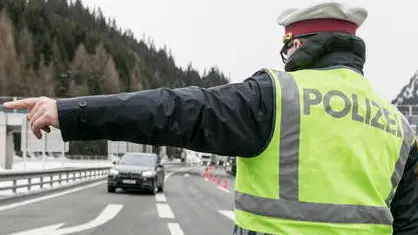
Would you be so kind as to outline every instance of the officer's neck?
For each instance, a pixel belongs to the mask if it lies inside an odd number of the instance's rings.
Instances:
[[[364,41],[357,37],[345,34],[335,33],[322,33],[311,37],[301,48],[300,48],[294,52],[286,64],[285,69],[287,71],[294,71],[304,69],[313,69],[335,67],[342,66],[351,68],[362,73],[365,59],[365,46]]]
[[[363,74],[363,70],[364,60],[362,59],[358,56],[351,52],[332,52],[318,59],[310,68],[313,69],[318,69],[334,67],[348,67],[353,69]]]

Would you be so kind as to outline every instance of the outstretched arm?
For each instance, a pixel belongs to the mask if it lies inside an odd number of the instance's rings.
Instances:
[[[122,140],[147,144],[174,146],[187,148],[198,151],[204,151],[227,155],[241,155],[245,156],[257,154],[263,147],[269,137],[273,114],[272,93],[272,84],[266,74],[261,77],[253,78],[241,83],[226,85],[208,89],[193,87],[174,89],[163,88],[152,90],[105,96],[92,96],[58,100],[59,122],[64,140],[80,140],[101,139]]]
[[[267,74],[256,75],[242,83],[231,84],[207,89],[195,87],[190,87],[174,89],[163,88],[137,92],[98,96],[90,96],[53,100],[47,100],[40,104],[35,98],[28,106],[24,100],[5,104],[6,108],[24,108],[33,109],[29,115],[32,128],[40,139],[40,129],[46,130],[53,122],[43,120],[45,110],[49,112],[48,118],[60,120],[53,126],[59,126],[64,140],[82,140],[105,139],[136,142],[146,144],[174,146],[187,148],[198,151],[210,152],[225,155],[253,156],[259,153],[270,138],[270,132],[274,113],[273,84]]]

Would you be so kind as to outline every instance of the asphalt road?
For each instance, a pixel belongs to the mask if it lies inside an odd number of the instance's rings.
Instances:
[[[57,196],[53,194],[47,195],[47,199],[36,198],[17,204],[0,206],[0,235],[51,235],[66,234],[89,235],[204,235],[215,235],[232,234],[233,224],[232,212],[233,208],[233,178],[221,172],[217,177],[222,180],[213,182],[203,177],[199,168],[173,168],[167,174],[164,192],[156,195],[152,195],[145,193],[132,193],[120,191],[115,194],[107,194],[105,181],[77,188],[61,193]]]

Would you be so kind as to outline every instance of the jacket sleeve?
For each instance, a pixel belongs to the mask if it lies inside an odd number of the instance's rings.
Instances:
[[[192,150],[232,156],[252,156],[257,154],[264,148],[270,136],[274,108],[273,89],[272,82],[267,74],[257,74],[241,83],[229,84],[207,89],[195,87],[189,87],[174,89],[162,88],[136,92],[107,95],[78,97],[57,100],[60,129],[64,141],[79,140],[107,139],[118,141],[127,141],[146,144],[187,148]]]
[[[417,146],[416,141],[410,151],[408,160],[405,167],[404,173],[403,175],[391,204],[391,211],[394,218],[393,227],[393,235],[414,235],[418,234],[418,191],[417,168],[418,155]]]

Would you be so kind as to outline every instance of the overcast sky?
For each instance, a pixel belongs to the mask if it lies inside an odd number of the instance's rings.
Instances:
[[[250,76],[259,69],[265,67],[283,69],[279,52],[282,45],[281,40],[284,30],[276,24],[278,15],[287,8],[304,6],[317,2],[310,0],[295,0],[289,1],[267,0],[148,0],[82,0],[90,7],[100,7],[106,17],[114,18],[119,26],[125,29],[130,28],[138,38],[142,38],[144,34],[151,37],[158,48],[165,45],[170,48],[176,62],[180,66],[186,66],[189,62],[200,71],[215,65],[235,82],[239,82]],[[367,56],[365,68],[365,74],[377,91],[389,100],[393,99],[399,92],[403,85],[407,84],[410,78],[418,69],[417,57],[418,53],[418,10],[416,0],[379,1],[373,0],[342,0],[368,9],[369,16],[357,34],[366,41],[367,49]]]

